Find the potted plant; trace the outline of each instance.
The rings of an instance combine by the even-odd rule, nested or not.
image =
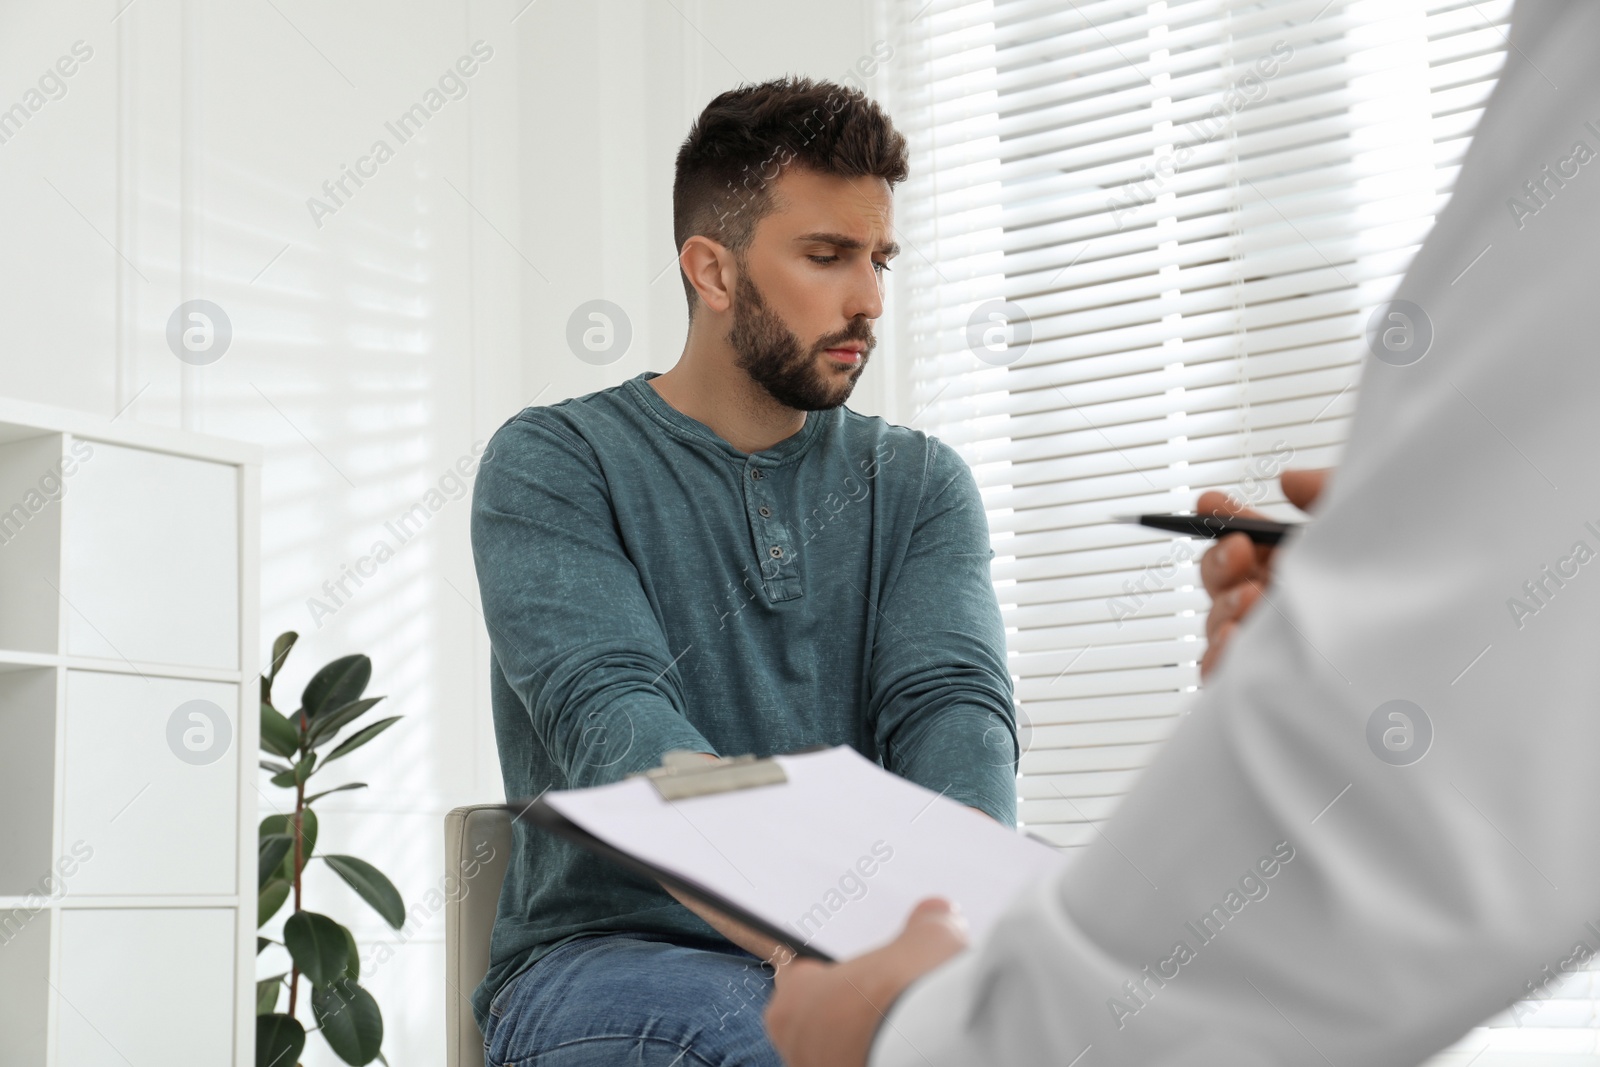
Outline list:
[[[314,859],[331,868],[395,930],[405,922],[404,902],[390,880],[372,865],[353,856],[317,853],[318,820],[314,804],[332,793],[365,788],[367,783],[351,782],[309,793],[307,785],[331,763],[362,747],[399,721],[399,716],[380,719],[350,733],[330,749],[329,745],[384,698],[362,696],[371,676],[371,660],[363,654],[336,658],[316,672],[302,692],[299,708],[286,714],[273,705],[273,684],[299,635],[286,631],[274,641],[269,671],[260,678],[261,746],[267,757],[259,765],[273,774],[272,785],[293,791],[292,812],[268,815],[260,823],[258,927],[268,922],[292,897],[292,912],[284,923],[282,942],[258,935],[258,954],[272,946],[282,947],[291,959],[290,971],[257,982],[256,1067],[294,1067],[306,1043],[307,1030],[297,1016],[301,979],[306,979],[315,1031],[320,1031],[334,1052],[346,1063],[360,1066],[382,1058],[383,1020],[375,998],[359,984],[360,960],[351,930],[324,914],[303,908],[302,874]],[[278,1012],[278,1001],[285,985],[288,991],[287,1011]]]

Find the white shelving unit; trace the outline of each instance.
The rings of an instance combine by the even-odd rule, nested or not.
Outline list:
[[[247,1066],[253,1063],[256,818],[259,448],[250,445],[0,399],[0,813],[0,1067]]]

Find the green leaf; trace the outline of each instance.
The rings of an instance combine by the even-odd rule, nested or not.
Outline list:
[[[272,658],[269,668],[268,679],[275,679],[281,668],[286,658],[298,639],[298,634],[293,631],[288,631],[281,634],[275,639],[272,652]]]
[[[258,980],[256,984],[256,1012],[258,1016],[271,1014],[275,1012],[279,993],[283,985],[283,973],[267,979]]]
[[[324,666],[308,683],[302,695],[302,708],[308,719],[358,700],[370,679],[372,662],[366,655],[355,654],[337,659]]]
[[[274,878],[261,888],[258,897],[258,928],[273,917],[287,899],[292,888],[292,883],[282,878]]]
[[[364,788],[367,788],[367,783],[357,782],[349,783],[327,790],[306,797],[304,803],[308,805],[330,794],[345,791]]]
[[[306,1036],[303,1026],[289,1015],[275,1013],[258,1016],[256,1022],[256,1067],[295,1067],[305,1046]]]
[[[273,772],[275,776],[278,775],[291,772],[291,768],[286,764],[277,761],[265,760],[260,760],[259,765],[262,769]]]
[[[352,982],[358,980],[360,976],[360,969],[359,950],[352,933],[348,927],[343,927],[347,942],[349,961],[343,977]]]
[[[406,916],[402,898],[389,879],[369,863],[351,856],[341,855],[326,855],[321,858],[394,928],[399,929],[403,926]]]
[[[301,831],[301,851],[302,861],[309,860],[313,854],[318,836],[318,820],[315,812],[308,808],[302,810]],[[277,834],[292,835],[292,815],[272,815],[264,818],[260,823],[260,835]],[[292,846],[285,855],[280,876],[292,881],[293,875],[293,851]]]
[[[279,943],[272,939],[257,935],[257,956],[269,945]]]
[[[316,812],[308,808],[303,808],[301,814],[301,856],[303,863],[311,858],[318,840],[319,828],[319,822]],[[285,816],[286,822],[292,824],[292,816]]]
[[[273,684],[287,656],[299,636],[292,631],[281,634],[274,642],[273,651],[268,672],[262,674],[259,681],[260,701],[264,704],[271,704]]]
[[[380,696],[354,701],[319,716],[312,720],[307,735],[308,743],[314,746],[330,741],[338,731],[385,698]]]
[[[278,871],[287,855],[291,853],[294,839],[291,833],[271,833],[262,835],[259,840],[258,859],[258,889],[264,888],[266,884]]]
[[[375,999],[355,982],[341,981],[330,986],[313,988],[311,997],[313,1013],[328,1044],[341,1059],[355,1067],[370,1063],[379,1056],[383,1035],[382,1017]]]
[[[348,738],[327,755],[323,762],[325,764],[352,752],[376,737],[402,718],[402,716],[394,716],[369,725]]]
[[[284,941],[299,970],[316,986],[324,986],[341,977],[348,967],[348,943],[346,933],[341,925],[325,915],[307,911],[298,911],[286,920],[283,931]]]
[[[298,728],[269,704],[264,702],[261,706],[260,719],[262,748],[284,758],[292,758],[299,748],[300,738]]]
[[[291,788],[298,786],[309,778],[313,772],[317,757],[316,752],[310,752],[291,768],[286,769],[271,779],[272,784],[280,787]]]

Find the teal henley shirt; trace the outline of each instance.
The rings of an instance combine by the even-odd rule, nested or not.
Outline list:
[[[984,508],[972,474],[952,448],[918,431],[843,409],[808,413],[802,430],[765,451],[745,454],[662,400],[644,373],[611,389],[519,413],[495,433],[476,479],[471,540],[490,641],[493,718],[507,797],[605,784],[658,765],[668,749],[763,756],[818,745],[846,744],[909,780],[1014,824],[1016,732],[1003,626],[990,575],[992,552]],[[686,944],[719,943],[720,936],[651,881],[519,821],[494,927],[488,976],[472,997],[480,1026],[497,991],[544,953],[576,935],[629,931],[663,935]]]

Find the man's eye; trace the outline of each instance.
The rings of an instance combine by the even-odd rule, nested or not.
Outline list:
[[[887,262],[875,262],[874,266],[880,273],[885,272],[889,272],[891,269]]]
[[[836,255],[824,256],[813,255],[808,257],[814,262],[821,263],[831,263],[836,261],[840,258]]]

